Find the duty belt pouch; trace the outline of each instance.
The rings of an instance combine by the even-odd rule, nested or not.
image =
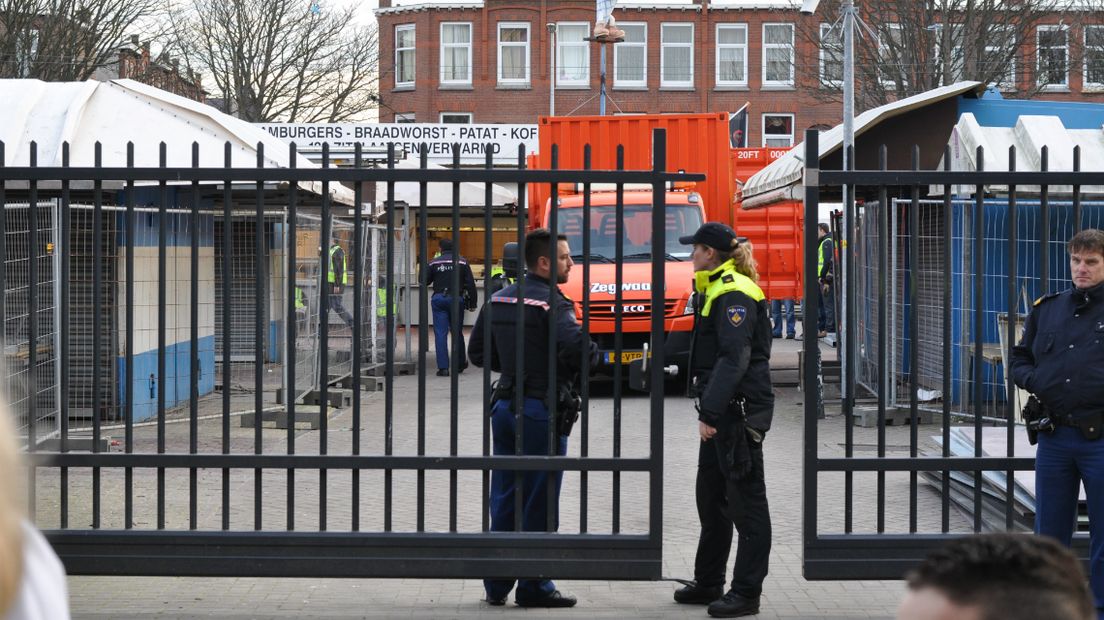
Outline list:
[[[1081,417],[1075,419],[1078,426],[1086,440],[1099,440],[1102,434],[1102,421],[1104,421],[1104,414],[1098,412]]]
[[[1040,431],[1045,432],[1052,432],[1055,428],[1053,423],[1046,414],[1042,404],[1034,395],[1030,395],[1022,410],[1022,416],[1024,420],[1030,445],[1036,445],[1038,441],[1038,435]]]

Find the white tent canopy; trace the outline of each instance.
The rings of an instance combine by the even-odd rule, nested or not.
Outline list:
[[[420,184],[416,182],[396,182],[395,187],[395,203],[405,203],[411,207],[430,206],[451,206],[453,202],[453,183],[427,183],[427,202],[423,206],[420,195]],[[463,182],[460,186],[460,195],[459,206],[464,207],[483,207],[485,203],[485,187],[483,183]],[[491,205],[496,206],[515,204],[517,200],[516,192],[497,184],[492,184]],[[396,169],[420,169],[419,158],[410,157],[396,162]],[[379,182],[377,186],[377,203],[384,204],[387,199],[387,183]],[[432,162],[427,164],[427,169],[442,169],[446,167]]]
[[[124,80],[49,83],[36,80],[0,80],[0,137],[5,146],[5,164],[9,166],[29,166],[31,142],[36,143],[38,166],[62,166],[62,144],[69,142],[71,167],[94,167],[96,142],[101,143],[103,167],[125,167],[127,162],[127,143],[134,143],[135,167],[158,167],[160,142],[166,143],[167,167],[192,167],[192,144],[199,144],[199,167],[223,167],[225,163],[225,144],[231,144],[231,164],[236,167],[255,167],[257,163],[257,144],[264,144],[264,166],[275,168],[289,168],[290,160],[287,144],[249,123],[223,113],[212,107],[132,80]],[[330,190],[334,200],[353,205],[353,192],[337,183],[330,183]],[[321,194],[321,183],[305,182],[299,186],[315,194]],[[300,168],[319,167],[298,155],[295,164]]]

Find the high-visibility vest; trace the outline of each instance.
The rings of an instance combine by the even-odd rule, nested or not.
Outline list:
[[[825,237],[820,243],[818,254],[817,278],[819,278],[823,271],[825,250],[825,243],[827,243],[829,247],[829,252],[831,251],[832,241],[830,237]]]
[[[385,317],[387,313],[387,308],[388,292],[386,288],[376,288],[377,294],[376,313],[377,317]],[[397,304],[393,304],[393,315],[397,315],[398,311]]]
[[[334,254],[341,250],[340,246],[334,243],[329,250],[329,261],[327,265],[327,280],[330,284],[334,284],[336,276],[332,265]],[[341,259],[342,285],[348,285],[348,273],[346,257],[343,251],[342,252]]]
[[[763,300],[765,296],[760,287],[752,280],[735,269],[735,260],[731,259],[712,270],[695,272],[695,290],[705,296],[700,314],[704,317],[709,316],[712,304],[718,298],[727,293],[737,291],[742,292],[757,302]]]

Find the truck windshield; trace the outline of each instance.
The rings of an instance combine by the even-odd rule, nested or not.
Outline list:
[[[646,261],[652,258],[652,205],[625,205],[622,231],[624,239],[623,256],[626,261]],[[700,209],[694,205],[666,205],[665,247],[664,254],[668,260],[685,260],[689,258],[693,247],[680,244],[677,238],[694,233],[703,223]],[[611,205],[591,207],[590,226],[590,250],[589,259],[596,262],[612,261],[616,254],[616,206]],[[581,209],[562,209],[558,214],[558,230],[567,236],[575,260],[587,258],[583,254],[583,215]]]

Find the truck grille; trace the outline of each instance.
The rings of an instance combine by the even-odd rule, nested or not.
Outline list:
[[[645,320],[650,318],[651,305],[650,301],[623,301],[622,319],[626,321],[633,320]],[[614,320],[616,314],[614,301],[590,301],[590,320]],[[669,318],[676,316],[677,300],[667,300],[664,305],[664,315]]]

